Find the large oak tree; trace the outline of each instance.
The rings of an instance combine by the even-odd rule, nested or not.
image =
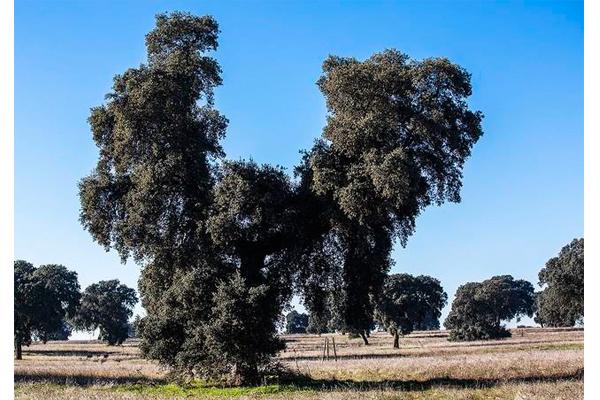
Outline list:
[[[343,330],[364,334],[373,325],[373,295],[377,293],[391,264],[390,254],[395,238],[404,243],[413,230],[416,216],[429,204],[460,200],[461,168],[481,133],[481,114],[469,110],[465,100],[471,93],[469,73],[445,59],[413,60],[394,50],[375,55],[364,62],[332,56],[324,62],[324,73],[318,84],[327,101],[330,116],[322,138],[304,156],[293,180],[278,168],[247,161],[225,161],[219,141],[224,135],[227,121],[213,106],[213,89],[221,83],[220,68],[208,52],[217,48],[218,25],[212,17],[199,17],[183,13],[158,15],[156,27],[146,36],[147,62],[116,77],[105,104],[91,110],[90,125],[101,155],[94,171],[80,182],[81,223],[105,249],[115,248],[124,260],[131,257],[143,266],[139,292],[148,315],[138,324],[143,354],[184,372],[215,378],[215,373],[239,383],[255,383],[281,345],[276,336],[276,323],[295,289],[302,294],[312,316],[325,311],[328,297],[336,300],[336,315]]]
[[[312,315],[321,312],[324,297],[331,280],[322,280],[322,284],[315,284],[326,269],[334,269],[341,280],[328,289],[341,292],[337,297],[342,299],[340,313],[344,330],[360,333],[367,344],[365,333],[372,325],[374,300],[391,265],[390,252],[395,238],[403,244],[414,231],[416,218],[425,207],[447,201],[459,202],[463,164],[482,133],[481,126],[482,113],[469,110],[466,100],[471,94],[470,75],[462,68],[441,57],[417,61],[396,50],[387,50],[364,61],[331,56],[323,63],[323,74],[317,83],[325,97],[329,113],[322,137],[306,157],[309,166],[304,174],[316,196],[321,196],[329,206],[322,218],[330,221],[329,233],[321,237],[321,245],[311,247],[312,253],[325,255],[306,260],[308,269],[304,277],[306,304]]]

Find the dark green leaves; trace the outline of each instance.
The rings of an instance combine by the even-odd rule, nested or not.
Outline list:
[[[51,264],[35,268],[32,264],[22,260],[16,260],[14,264],[14,310],[15,340],[19,354],[21,345],[29,345],[33,336],[42,341],[46,341],[53,337],[57,332],[64,331],[65,319],[74,315],[78,305],[80,296],[76,272],[67,270],[64,266]]]
[[[217,40],[219,31],[217,22],[210,16],[205,16],[199,17],[188,13],[178,12],[174,12],[170,14],[160,14],[156,16],[156,25],[155,29],[146,35],[146,45],[148,53],[150,57],[156,57],[165,56],[174,52],[182,52],[186,53],[203,52],[210,50],[216,50],[218,45]]]
[[[275,325],[295,289],[302,291],[316,329],[326,326],[362,334],[372,327],[375,298],[391,265],[390,254],[395,237],[404,242],[413,231],[417,214],[431,202],[458,201],[462,167],[480,133],[481,114],[469,110],[464,100],[471,92],[468,73],[444,59],[417,62],[392,49],[364,61],[335,57],[325,60],[319,86],[326,98],[329,114],[323,137],[305,154],[294,181],[280,168],[243,161],[223,161],[221,143],[228,121],[213,107],[213,89],[221,83],[219,64],[206,53],[217,48],[218,26],[213,17],[176,13],[157,15],[156,26],[146,37],[147,62],[116,77],[104,104],[92,109],[89,121],[99,152],[97,167],[80,182],[81,222],[98,243],[143,265],[140,286],[141,301],[149,314],[138,323],[143,354],[187,374],[198,374],[213,378],[220,373],[240,382],[255,381],[280,346],[275,336]]]
[[[129,288],[121,283],[117,280],[111,280],[107,281],[101,281],[86,288],[81,298],[81,302],[76,317],[72,320],[78,328],[92,331],[99,329],[99,339],[107,341],[111,345],[119,345],[128,337],[129,323],[129,319],[132,315],[134,307],[138,300],[134,289]]]
[[[323,65],[324,74],[317,83],[326,98],[329,114],[323,137],[327,141],[316,148],[312,163],[315,177],[314,184],[317,191],[331,194],[348,217],[361,223],[383,223],[393,227],[394,233],[403,240],[412,232],[416,215],[431,202],[460,201],[461,170],[473,146],[481,135],[481,113],[469,110],[465,99],[471,94],[470,75],[463,69],[445,59],[410,60],[408,56],[395,50],[387,50],[361,62],[351,58],[330,57]]]
[[[220,83],[220,70],[215,60],[202,53],[215,48],[218,29],[215,21],[209,17],[195,17],[187,14],[175,13],[157,17],[157,28],[148,35],[149,63],[115,77],[113,90],[107,97],[107,103],[92,110],[89,122],[101,154],[96,169],[80,182],[81,220],[84,226],[101,245],[115,248],[124,260],[131,255],[139,261],[160,256],[161,252],[179,250],[181,257],[188,257],[203,239],[201,223],[205,218],[209,203],[212,180],[212,160],[223,155],[219,140],[224,136],[227,120],[211,107],[213,88]]]
[[[383,327],[393,333],[408,334],[419,327],[425,325],[428,318],[438,319],[441,314],[441,309],[446,305],[447,296],[438,280],[428,276],[420,276],[414,277],[408,274],[394,274],[388,276],[384,283],[382,292],[376,308],[376,319]]]
[[[584,312],[584,238],[576,239],[562,248],[558,256],[549,260],[539,273],[540,285],[547,285],[545,289],[537,295],[536,308],[536,322],[549,326],[572,326],[583,319]]]
[[[523,315],[532,316],[535,298],[532,284],[524,280],[515,280],[509,275],[496,276],[482,282],[471,282],[463,285],[458,288],[450,313],[444,323],[445,327],[452,330],[450,336],[450,340],[476,340],[497,338],[510,336],[510,332],[501,325],[502,321],[518,318]]]

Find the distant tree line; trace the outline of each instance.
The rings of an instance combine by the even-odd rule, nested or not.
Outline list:
[[[36,267],[24,260],[16,260],[14,265],[14,338],[16,359],[22,359],[22,346],[29,346],[34,339],[45,343],[49,340],[67,340],[74,329],[91,331],[100,330],[99,338],[111,345],[121,344],[129,335],[130,324],[129,320],[137,300],[136,291],[115,280],[103,281],[90,285],[81,294],[76,271],[70,271],[62,265],[49,264]]]
[[[481,282],[469,282],[458,288],[449,314],[443,325],[450,331],[449,340],[476,340],[495,339],[510,336],[510,331],[504,326],[505,322],[516,318],[518,323],[523,316],[535,316],[534,321],[542,326],[557,327],[568,327],[583,323],[584,263],[583,239],[575,239],[561,250],[559,255],[549,260],[539,274],[539,285],[545,288],[536,293],[532,284],[524,280],[516,280],[510,275],[496,276]],[[388,331],[394,336],[393,347],[399,347],[399,338],[415,330],[440,329],[439,319],[442,309],[446,304],[447,296],[438,280],[428,276],[414,277],[408,274],[393,274],[386,277],[374,309],[373,319],[379,327]],[[337,309],[333,303],[333,295],[327,305],[324,320],[318,320],[311,314],[307,315],[294,310],[286,315],[286,333],[317,333],[337,332],[346,333],[338,323],[340,317],[335,315]]]
[[[535,293],[532,283],[522,280],[514,280],[511,275],[497,276],[482,282],[471,282],[461,286],[457,291],[450,313],[444,324],[446,328],[451,330],[450,340],[478,340],[509,336],[510,332],[501,323],[514,318],[518,320],[524,316],[534,316],[534,321],[542,326],[561,327],[568,327],[583,323],[584,311],[584,238],[574,240],[562,248],[558,256],[550,259],[539,273],[539,285],[543,287],[542,291]]]

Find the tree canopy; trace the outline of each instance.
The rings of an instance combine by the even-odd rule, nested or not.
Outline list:
[[[14,263],[14,332],[16,358],[21,360],[22,352],[22,345],[30,345],[33,337],[44,342],[55,337],[56,333],[62,330],[66,319],[74,315],[78,306],[80,295],[80,289],[77,278],[77,273],[69,270],[62,265],[50,264],[36,268],[29,262],[17,259]]]
[[[409,334],[419,326],[424,325],[428,318],[434,317],[437,321],[441,314],[441,309],[446,305],[447,297],[438,279],[422,275],[417,277],[407,274],[394,274],[388,276],[385,280],[380,298],[375,310],[375,318],[380,324],[384,328],[394,335],[394,347],[399,348],[399,336]]]
[[[328,57],[318,84],[326,99],[329,115],[323,136],[305,153],[292,179],[280,168],[244,160],[226,161],[220,143],[228,122],[214,107],[213,91],[221,82],[219,64],[208,53],[217,48],[218,26],[215,19],[176,12],[157,16],[156,27],[146,36],[147,62],[116,77],[105,104],[92,109],[89,120],[100,155],[96,168],[80,182],[81,223],[103,247],[116,249],[124,260],[130,257],[142,265],[139,293],[148,315],[139,322],[142,354],[184,372],[215,379],[215,372],[237,383],[255,383],[281,345],[275,337],[277,320],[295,292],[302,295],[314,321],[332,298],[336,325],[346,331],[364,335],[373,324],[374,295],[378,293],[391,263],[390,254],[395,238],[405,243],[421,210],[429,204],[460,200],[461,170],[473,146],[481,135],[481,113],[470,111],[465,100],[471,94],[470,75],[444,58],[416,61],[393,49],[375,55],[363,62],[348,58]]]
[[[539,273],[539,286],[545,286],[544,290],[538,293],[536,299],[536,314],[535,321],[545,326],[572,326],[582,321],[584,314],[584,238],[576,239],[562,248],[559,255],[548,260]]]
[[[300,313],[295,310],[291,310],[286,316],[286,324],[285,333],[290,334],[307,333],[307,329],[309,321],[309,316],[304,313]]]
[[[63,321],[63,322],[60,327],[60,328],[52,332],[47,335],[47,340],[54,341],[63,341],[68,340],[72,333],[73,329],[72,325],[67,321]]]
[[[91,285],[86,288],[81,297],[81,301],[76,315],[73,319],[75,327],[85,330],[92,331],[99,330],[99,339],[108,342],[109,345],[119,345],[125,341],[129,335],[129,319],[133,313],[133,308],[138,300],[134,289],[130,288],[116,280],[110,280],[99,282]]]
[[[501,322],[526,315],[531,317],[533,313],[535,296],[533,286],[530,282],[523,280],[515,280],[511,275],[503,275],[493,277],[482,282],[470,282],[459,287],[456,293],[450,313],[444,323],[445,327],[451,331],[449,340],[473,340],[490,339],[510,336],[510,332],[503,326]]]
[[[374,305],[373,298],[380,290],[385,276],[391,265],[390,253],[394,238],[404,244],[414,230],[416,217],[430,204],[441,204],[445,201],[459,202],[463,164],[482,133],[481,126],[482,113],[468,109],[466,98],[471,95],[470,75],[462,68],[441,57],[417,61],[396,50],[387,50],[362,61],[351,58],[331,56],[323,62],[323,74],[317,83],[325,97],[328,110],[327,124],[320,139],[306,157],[308,168],[301,170],[316,196],[324,198],[329,206],[322,218],[330,221],[329,233],[320,237],[323,256],[309,259],[305,282],[319,281],[309,275],[323,276],[328,264],[341,281],[331,285],[340,291],[342,323],[344,330],[362,333],[371,326]],[[306,287],[307,305],[312,314],[319,312],[321,307],[310,308],[324,302],[315,298],[324,297],[330,280],[323,280],[324,284]]]

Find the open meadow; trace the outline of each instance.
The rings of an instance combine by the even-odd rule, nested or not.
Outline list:
[[[70,341],[35,344],[23,349],[23,360],[15,361],[15,393],[17,399],[164,399],[191,398],[336,399],[583,399],[583,329],[515,329],[510,339],[469,342],[449,342],[444,331],[416,332],[400,339],[400,349],[392,349],[392,337],[385,333],[371,334],[369,346],[363,346],[361,338],[351,339],[344,335],[285,335],[287,347],[279,356],[280,362],[303,378],[283,382],[274,377],[264,385],[256,388],[215,388],[198,385],[180,386],[169,382],[166,370],[141,358],[135,341],[128,341],[123,346],[113,347],[94,341]],[[329,359],[322,354],[326,337],[329,341]]]

